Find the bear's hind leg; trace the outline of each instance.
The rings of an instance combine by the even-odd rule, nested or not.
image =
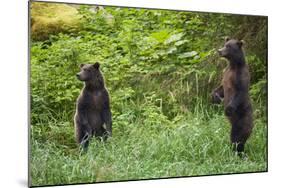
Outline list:
[[[89,141],[91,136],[88,131],[77,128],[76,134],[76,138],[78,143],[83,151],[87,151],[89,145]]]
[[[233,148],[233,150],[239,153],[244,151],[244,146],[245,142],[243,138],[242,140],[242,130],[240,126],[239,128],[237,124],[233,124],[231,130],[231,141]]]
[[[80,143],[81,147],[82,147],[83,151],[87,151],[89,145],[90,135],[86,132],[83,137]]]
[[[110,134],[105,127],[106,126],[105,123],[102,127],[102,138],[105,142],[110,136]]]
[[[98,140],[102,141],[106,141],[108,137],[106,129],[102,126],[98,129],[94,130],[92,134],[97,138],[98,138]]]
[[[232,142],[233,150],[234,151],[238,153],[238,154],[244,152],[244,149],[245,143],[237,142]]]
[[[251,117],[248,117],[246,116],[239,119],[235,122],[232,124],[231,133],[231,143],[233,144],[234,148],[233,148],[236,152],[240,153],[244,152],[244,148],[245,144],[251,133],[252,128],[252,124]]]

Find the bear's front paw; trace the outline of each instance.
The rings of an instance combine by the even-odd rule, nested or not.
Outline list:
[[[228,116],[232,116],[235,110],[234,106],[230,105],[228,105],[225,109],[225,115]]]

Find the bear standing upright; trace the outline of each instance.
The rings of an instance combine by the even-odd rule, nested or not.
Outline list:
[[[223,100],[224,104],[224,108],[225,114],[229,120],[231,124],[231,143],[235,145],[234,150],[240,153],[244,151],[244,146],[252,131],[253,125],[252,113],[252,109],[249,95],[250,75],[245,59],[244,54],[242,49],[243,41],[232,39],[226,38],[224,47],[218,50],[219,56],[226,58],[229,62],[228,66],[224,72],[223,79],[221,85],[213,91],[212,96],[213,102],[218,103]]]
[[[106,138],[112,135],[112,122],[111,115],[109,94],[105,86],[103,75],[101,74],[99,62],[94,64],[81,64],[80,67],[81,71],[76,75],[79,80],[85,82],[84,87],[81,92],[77,100],[76,112],[74,117],[74,121],[76,132],[76,137],[77,143],[81,145],[83,149],[87,149],[89,143],[89,139],[93,136]]]

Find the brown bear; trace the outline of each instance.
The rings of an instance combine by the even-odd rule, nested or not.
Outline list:
[[[212,102],[217,103],[223,101],[225,114],[229,120],[231,124],[231,142],[234,146],[234,150],[241,154],[244,150],[244,146],[252,131],[253,126],[252,109],[249,95],[250,75],[248,67],[245,60],[244,54],[242,49],[243,41],[232,39],[226,38],[224,47],[218,50],[219,56],[226,58],[229,62],[229,64],[225,71],[224,70],[223,79],[221,85],[213,91],[212,96]]]
[[[104,138],[106,140],[107,137],[112,135],[112,119],[111,115],[109,94],[105,86],[104,79],[102,74],[100,70],[100,65],[98,62],[94,64],[81,64],[80,67],[81,71],[76,75],[79,80],[84,82],[84,86],[77,100],[76,111],[74,118],[74,121],[76,133],[76,139],[83,149],[87,149],[89,143],[89,139],[93,136]]]

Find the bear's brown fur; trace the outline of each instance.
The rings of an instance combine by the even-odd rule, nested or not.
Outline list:
[[[76,133],[76,138],[77,142],[81,145],[83,149],[87,148],[89,143],[89,139],[94,136],[102,137],[106,139],[107,137],[112,135],[112,121],[111,116],[110,105],[109,94],[105,86],[103,76],[99,68],[100,66],[98,62],[94,64],[81,64],[80,67],[81,71],[76,75],[79,80],[85,82],[84,87],[81,92],[77,100],[76,111],[74,118],[75,127]]]
[[[228,66],[224,72],[223,79],[221,85],[212,92],[212,98],[214,103],[224,102],[224,108],[225,114],[229,120],[231,124],[231,135],[230,133],[231,142],[234,146],[235,151],[239,152],[239,153],[244,151],[244,146],[252,131],[253,125],[252,113],[252,109],[249,95],[250,75],[244,56],[242,48],[243,42],[238,40],[232,39],[227,38],[224,47],[218,50],[219,55],[226,58],[229,62]]]

